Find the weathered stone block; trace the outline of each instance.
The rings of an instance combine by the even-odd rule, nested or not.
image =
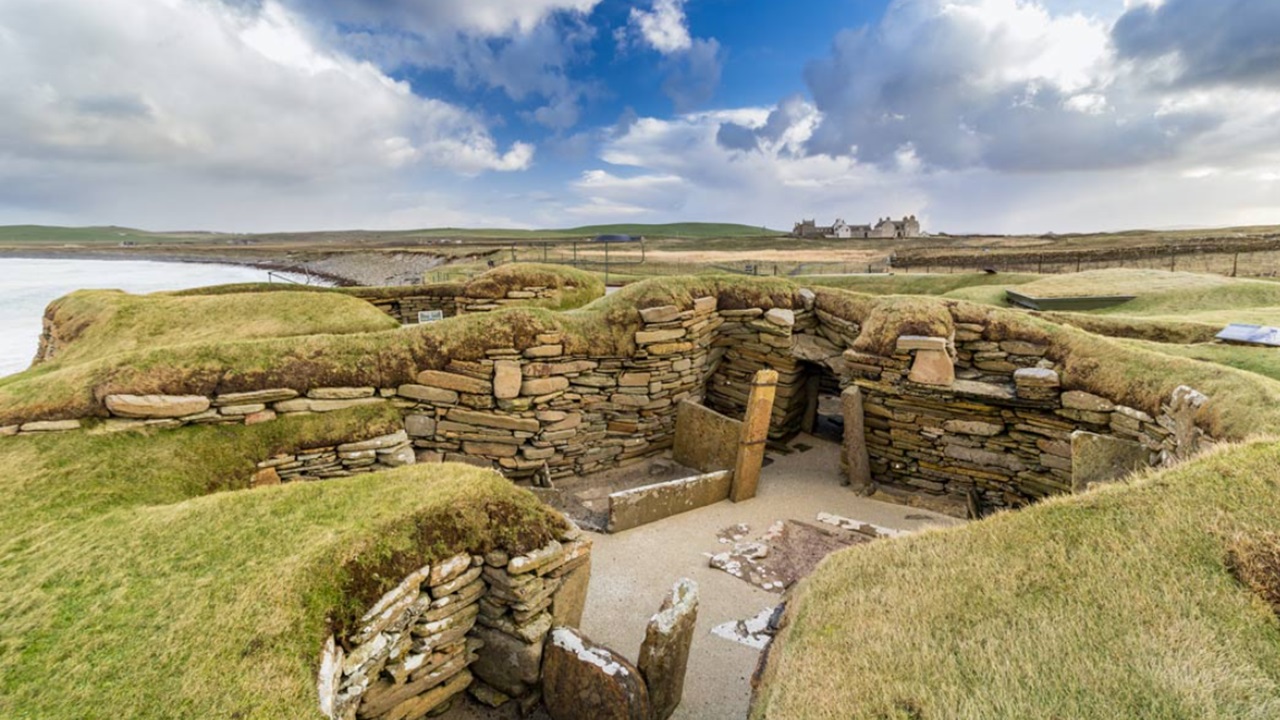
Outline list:
[[[639,671],[624,658],[606,647],[595,644],[575,630],[568,628],[555,628],[550,634],[546,646],[543,679],[543,693],[546,709],[553,720],[654,720],[647,689]]]
[[[665,305],[656,307],[643,309],[639,311],[644,322],[649,323],[655,323],[670,322],[678,319],[681,312],[679,308],[671,305]]]
[[[524,356],[531,358],[546,358],[557,357],[563,354],[563,344],[551,344],[549,345],[542,345],[530,347],[524,351]]]
[[[321,388],[313,388],[307,392],[307,397],[315,399],[333,400],[338,399],[351,399],[356,398],[369,397],[375,394],[376,389],[372,387],[323,387]]]
[[[461,393],[486,394],[492,392],[491,383],[487,381],[461,374],[432,370],[426,370],[418,373],[416,378],[419,385],[448,390]]]
[[[25,423],[20,426],[20,432],[25,433],[48,432],[59,432],[79,429],[81,426],[80,420],[48,420],[46,421],[34,421]]]
[[[1014,383],[1019,387],[1036,387],[1051,388],[1060,386],[1060,377],[1056,370],[1045,368],[1020,368],[1014,372]]]
[[[955,382],[955,367],[950,357],[944,350],[930,349],[917,349],[915,356],[908,378],[912,382],[929,385],[950,386]],[[940,338],[923,338],[940,340]]]
[[[951,420],[943,423],[943,428],[949,432],[960,434],[983,436],[994,436],[999,434],[1004,431],[1004,425],[1002,424],[977,421]]]
[[[571,386],[568,378],[560,376],[524,380],[520,388],[520,394],[526,396],[542,396],[566,390]]]
[[[421,402],[436,403],[443,405],[458,405],[458,393],[452,390],[424,385],[402,385],[395,390],[398,395]]]
[[[519,396],[523,377],[521,365],[518,361],[504,360],[495,361],[494,369],[493,390],[495,399],[513,399]]]
[[[176,418],[203,412],[209,409],[211,402],[206,396],[192,395],[175,396],[167,395],[136,395],[118,394],[105,397],[106,407],[113,415],[130,418]]]
[[[482,427],[521,432],[537,433],[541,428],[541,424],[534,418],[521,418],[498,414],[481,412],[459,408],[449,410],[447,416],[449,421]]]
[[[764,315],[764,320],[779,327],[790,328],[794,326],[795,322],[795,316],[793,311],[789,309],[774,308],[767,311]]]
[[[687,331],[683,328],[672,328],[637,332],[635,338],[636,344],[648,344],[668,342],[685,337]]]
[[[1149,465],[1149,452],[1137,442],[1077,430],[1071,435],[1072,454],[1071,458],[1072,488],[1074,492],[1084,492],[1091,484],[1113,482]]]
[[[730,497],[733,471],[720,471],[631,489],[614,493],[609,496],[608,530],[612,533],[619,532],[722,501]]]
[[[430,415],[413,414],[405,417],[405,428],[408,435],[412,437],[434,437],[436,433],[437,422],[435,417]]]
[[[591,567],[589,555],[585,562],[563,576],[563,581],[552,597],[551,613],[553,625],[569,627],[580,627],[589,589]]]
[[[1062,393],[1061,401],[1064,408],[1096,412],[1112,412],[1115,408],[1114,403],[1103,397],[1086,392],[1073,390]]]
[[[649,621],[639,655],[637,665],[648,691],[654,720],[666,720],[672,715],[682,699],[684,681],[698,613],[698,592],[696,584],[692,580],[682,579],[674,586],[670,595],[665,598],[659,611]]]
[[[216,396],[213,402],[214,406],[236,405],[260,403],[267,404],[298,397],[299,393],[295,390],[284,388],[220,394]]]
[[[947,338],[912,335],[903,335],[898,338],[896,344],[896,351],[899,353],[905,353],[912,350],[927,350],[945,352],[947,351]]]
[[[478,625],[472,631],[472,635],[484,643],[478,652],[478,659],[472,667],[472,672],[487,684],[507,695],[518,697],[523,695],[538,682],[542,665],[543,643],[527,643],[499,630]]]
[[[741,434],[741,422],[725,416],[691,401],[684,401],[679,404],[677,412],[673,459],[678,463],[705,473],[733,469],[736,460],[738,440]]]

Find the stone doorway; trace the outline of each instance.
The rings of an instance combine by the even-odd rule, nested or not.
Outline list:
[[[800,364],[804,370],[806,403],[801,430],[805,433],[819,439],[839,443],[843,442],[845,421],[841,401],[841,389],[839,380],[829,367],[823,364],[804,362]]]

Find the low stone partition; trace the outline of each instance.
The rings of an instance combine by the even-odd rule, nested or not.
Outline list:
[[[677,411],[676,434],[672,458],[676,463],[707,473],[734,469],[743,422],[722,415],[704,406],[688,400],[680,402]]]
[[[323,647],[318,680],[319,703],[322,713],[333,720],[419,718],[442,708],[467,689],[480,701],[495,705],[534,694],[540,682],[543,645],[553,625],[576,626],[580,621],[589,579],[590,541],[573,528],[545,547],[514,558],[500,548],[483,555],[462,553],[416,570],[374,604],[345,638],[330,636]]]
[[[732,485],[733,471],[718,471],[640,487],[613,493],[608,496],[609,503],[607,529],[611,533],[627,530],[675,515],[729,499]]]

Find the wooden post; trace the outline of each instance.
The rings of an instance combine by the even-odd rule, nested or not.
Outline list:
[[[778,379],[777,371],[765,369],[757,372],[753,381],[742,426],[730,497],[733,502],[740,502],[755,497],[760,476]]]

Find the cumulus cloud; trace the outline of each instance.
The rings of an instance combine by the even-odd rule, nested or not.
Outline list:
[[[634,25],[643,41],[665,55],[689,50],[692,44],[683,7],[685,0],[654,0],[650,10],[635,8],[630,9],[630,22]]]
[[[1142,4],[1131,8],[1116,22],[1112,34],[1117,48],[1123,57],[1155,64],[1164,63],[1170,80],[1179,85],[1204,85],[1219,84],[1280,86],[1280,3],[1254,0],[1169,0],[1158,4]]]
[[[465,174],[526,169],[532,163],[533,146],[520,142],[502,149],[478,117],[450,103],[419,96],[372,65],[320,44],[294,13],[274,1],[250,10],[196,0],[10,0],[0,7],[0,107],[0,172],[7,186],[30,175],[33,186],[57,188],[56,203],[78,193],[100,197],[130,184],[170,186],[176,176],[191,187],[238,183],[264,188],[360,182],[426,168]]]
[[[830,55],[808,66],[805,77],[824,118],[810,145],[815,152],[856,155],[867,162],[892,164],[903,146],[911,144],[923,164],[946,168],[985,167],[1009,171],[1048,171],[1137,166],[1175,156],[1179,148],[1218,124],[1218,111],[1170,107],[1144,87],[1141,78],[1123,72],[1116,65],[1107,22],[1079,13],[1055,14],[1038,3],[1012,0],[899,0],[879,25],[838,34]]]
[[[419,68],[448,71],[457,85],[466,89],[489,88],[500,90],[517,103],[541,99],[543,104],[525,113],[529,119],[555,129],[565,129],[577,124],[585,89],[570,79],[570,69],[582,60],[595,32],[585,19],[601,0],[354,0],[281,0],[304,12],[312,23],[352,54],[388,69]]]
[[[714,38],[696,38],[691,35],[684,11],[685,0],[652,0],[651,9],[631,8],[628,25],[614,33],[619,45],[624,48],[630,43],[654,49],[664,57],[662,90],[672,101],[677,113],[689,112],[710,100],[719,84],[724,60],[721,44]]]
[[[466,34],[495,37],[529,32],[557,13],[568,12],[581,14],[590,12],[601,0],[288,0],[291,5],[345,24],[392,27],[411,32],[429,35],[458,32]],[[257,3],[271,0],[253,0]]]

